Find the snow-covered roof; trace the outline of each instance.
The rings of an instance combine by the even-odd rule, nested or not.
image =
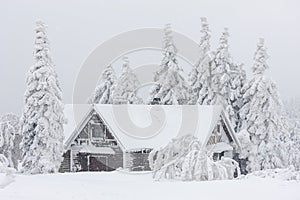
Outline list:
[[[79,152],[82,153],[98,154],[107,154],[111,155],[115,154],[115,152],[112,148],[108,147],[96,147],[92,145],[86,145],[81,148]]]
[[[69,139],[71,135],[75,130],[75,129],[79,128],[79,125],[84,119],[88,114],[88,112],[91,108],[91,105],[87,104],[66,104],[64,107],[64,114],[67,120],[67,122],[68,123],[64,124],[64,143],[66,143],[68,139]]]
[[[206,144],[213,129],[220,118],[222,111],[222,106],[208,106],[186,105],[119,105],[99,104],[95,105],[81,104],[67,104],[65,107],[64,113],[69,122],[64,126],[65,138],[65,146],[67,147],[78,132],[79,128],[83,125],[86,119],[92,111],[97,112],[124,149],[126,150],[142,148],[159,148],[165,146],[174,138],[190,134],[194,135],[204,144]]]

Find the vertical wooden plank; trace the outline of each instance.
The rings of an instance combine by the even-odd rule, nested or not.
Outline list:
[[[87,155],[87,168],[89,172],[90,170],[90,155]]]
[[[73,152],[72,154],[72,148],[70,148],[70,172],[73,172],[72,165],[73,167],[73,154],[72,156]]]

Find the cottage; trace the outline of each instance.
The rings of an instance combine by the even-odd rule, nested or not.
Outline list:
[[[148,156],[152,149],[162,148],[166,145],[174,138],[189,134],[193,134],[202,142],[202,146],[213,153],[215,160],[220,159],[221,156],[227,156],[231,157],[236,149],[240,147],[237,139],[228,119],[221,106],[174,105],[108,105],[70,104],[65,106],[64,112],[68,122],[64,127],[65,138],[64,143],[65,152],[63,161],[60,168],[60,172],[95,171],[111,171],[120,168],[126,169],[132,171],[150,170],[148,160]]]

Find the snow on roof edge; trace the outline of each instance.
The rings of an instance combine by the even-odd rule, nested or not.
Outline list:
[[[91,110],[93,109],[103,117],[104,121],[110,126],[111,131],[115,134],[117,139],[121,143],[127,143],[123,146],[126,149],[151,148],[160,147],[165,145],[177,135],[173,133],[168,133],[168,129],[171,132],[178,132],[181,127],[179,126],[181,122],[182,109],[187,108],[189,113],[195,106],[197,111],[200,116],[198,119],[198,124],[197,130],[198,138],[206,141],[208,140],[208,136],[212,131],[217,121],[221,115],[222,107],[220,106],[209,106],[187,105],[159,105],[167,114],[166,126],[167,126],[166,130],[162,131],[160,136],[156,136],[152,138],[149,138],[149,141],[145,140],[138,140],[131,137],[119,128],[115,123],[112,112],[112,106],[125,106],[133,112],[133,116],[137,113],[137,119],[141,118],[145,118],[147,111],[152,108],[157,106],[155,105],[120,105],[98,104],[65,104],[65,111],[69,109],[69,112],[66,112],[66,117],[73,122],[63,128],[68,127],[65,131],[66,139],[65,140],[65,144],[70,141],[73,137],[72,138],[73,133],[75,134],[81,124],[85,119]],[[74,123],[74,110],[79,110],[79,120],[77,115],[76,121],[81,121],[78,123]],[[179,131],[191,130],[187,128]],[[73,112],[70,112],[70,108],[72,108]],[[70,133],[66,133],[68,131]]]

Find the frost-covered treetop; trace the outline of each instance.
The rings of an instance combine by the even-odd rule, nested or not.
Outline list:
[[[130,66],[130,63],[128,57],[125,56],[122,58],[123,62],[122,69],[122,73],[120,77],[119,76],[119,81],[125,78],[125,79],[129,79],[129,80],[131,83],[132,81],[137,88],[139,84],[140,84],[136,76],[136,75]]]
[[[95,90],[91,96],[89,98],[87,102],[93,104],[93,103],[100,104],[105,104],[112,103],[112,93],[114,89],[114,85],[116,81],[115,71],[111,65],[108,65],[103,71],[101,76],[100,83],[95,89]]]
[[[257,49],[254,55],[254,64],[252,68],[254,75],[260,75],[264,74],[265,71],[268,67],[267,60],[269,56],[268,55],[266,51],[266,47],[264,45],[264,39],[262,38],[260,38],[258,43],[257,45]]]
[[[157,72],[155,74],[154,81],[159,82],[163,82],[165,77],[164,77],[169,69],[171,69],[175,71],[181,71],[183,70],[179,67],[178,62],[176,57],[177,53],[177,49],[175,45],[174,45],[171,27],[171,24],[166,24],[164,30],[164,37],[162,53],[163,51],[163,57],[160,67],[161,65],[161,69]]]
[[[126,56],[122,58],[123,62],[122,71],[122,73],[119,79],[119,84],[124,82],[128,82],[128,87],[131,88],[130,91],[135,92],[135,91],[138,87],[140,84],[140,83],[136,75],[130,66],[128,56],[127,58]],[[128,88],[124,88],[124,90],[128,91]]]
[[[116,79],[114,70],[111,65],[109,65],[103,70],[101,78],[102,80],[106,80],[106,79],[112,82],[116,80],[114,79]]]
[[[131,71],[131,68],[129,66],[129,61],[128,57],[125,56],[121,59],[123,60],[122,73],[126,73]]]
[[[196,64],[196,67],[198,68],[205,59],[207,56],[210,50],[210,44],[211,32],[209,28],[209,25],[207,21],[207,18],[203,17],[201,19],[201,31],[200,29],[201,36],[199,46],[200,51],[199,52],[199,58]],[[202,70],[200,69],[198,69],[198,70]]]
[[[211,32],[209,28],[209,25],[206,18],[204,17],[202,17],[201,20],[201,37],[199,47],[200,45],[200,54],[203,58],[208,51],[209,53],[210,48],[210,44]]]
[[[50,54],[49,43],[48,39],[46,35],[46,31],[47,27],[44,22],[39,20],[39,21],[36,22],[36,29],[35,27],[36,36],[34,50],[34,57],[36,61],[41,61],[42,58],[48,60],[44,60],[47,64],[47,61],[51,63],[52,63],[51,56],[48,54]],[[41,65],[45,63],[40,63]]]
[[[136,75],[132,69],[130,68],[129,61],[127,57],[123,57],[123,60],[122,73],[118,79],[116,85],[114,86],[114,90],[112,94],[113,98],[113,103],[116,104],[124,104],[128,103],[133,104],[142,104],[142,99],[138,97],[136,93],[140,83]]]
[[[57,78],[58,78],[55,70],[54,69],[54,64],[52,61],[50,50],[49,43],[46,33],[46,29],[47,27],[44,22],[40,21],[36,22],[35,34],[36,33],[34,48],[33,57],[34,55],[34,63],[31,67],[29,72],[27,75],[27,83],[29,86],[25,93],[25,97],[30,98],[30,93],[35,90],[37,91],[46,90],[50,93],[53,93],[57,98],[61,100],[62,98],[61,88],[60,87]],[[36,84],[38,79],[40,84]]]
[[[222,35],[220,39],[220,43],[222,47],[226,48],[227,47],[228,49],[228,39],[230,35],[229,34],[228,29],[229,28],[225,27],[222,33]]]
[[[220,57],[221,58],[230,58],[229,50],[229,46],[228,42],[229,38],[230,34],[229,36],[228,28],[224,28],[224,32],[223,30],[222,35],[220,38],[220,42],[219,40],[220,45],[218,49],[217,48],[217,53]]]
[[[170,24],[166,24],[165,28],[164,29],[164,37],[163,50],[164,58],[162,61],[162,66],[175,70],[181,70],[178,65],[176,55],[178,51],[175,45],[174,45],[172,33],[171,26]]]
[[[183,104],[189,99],[188,94],[188,85],[185,81],[182,75],[181,76],[182,68],[178,65],[177,56],[177,50],[174,44],[170,24],[167,24],[164,30],[163,54],[163,58],[160,65],[160,69],[155,73],[154,80],[157,83],[153,87],[150,92],[150,96],[149,101],[152,102],[155,98],[160,99],[160,103],[165,104]]]
[[[165,53],[168,52],[174,54],[178,53],[177,52],[177,49],[174,44],[173,41],[172,31],[171,24],[166,24],[164,30],[164,37],[163,46],[163,50]]]

